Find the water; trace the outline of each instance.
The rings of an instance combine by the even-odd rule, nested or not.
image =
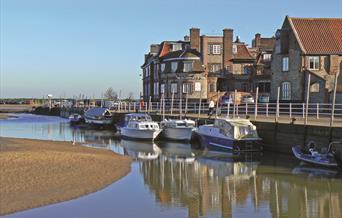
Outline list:
[[[120,154],[133,157],[132,171],[125,177],[111,185],[97,192],[73,200],[16,213],[3,217],[40,217],[44,218],[55,217],[187,217],[321,217],[342,217],[342,180],[337,171],[310,167],[306,165],[302,165],[291,156],[281,155],[270,153],[236,156],[204,150],[195,150],[188,144],[166,142],[157,144],[118,140],[113,132],[109,131],[84,130],[70,128],[66,120],[60,118],[22,114],[18,119],[0,120],[0,136],[69,141],[77,141],[89,146],[110,149]]]

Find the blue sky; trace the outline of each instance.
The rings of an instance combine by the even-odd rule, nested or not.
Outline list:
[[[156,43],[166,40],[178,40],[188,33],[190,27],[200,27],[202,34],[221,34],[223,28],[234,28],[234,35],[239,35],[242,41],[249,44],[257,31],[264,36],[272,36],[281,25],[286,14],[295,17],[342,17],[342,0],[257,0],[175,0],[171,1],[157,0],[81,0],[1,0],[1,24],[0,28],[1,68],[1,97],[41,97],[49,93],[57,97],[72,96],[81,94],[92,97],[99,97],[108,87],[112,87],[119,93],[121,89],[123,97],[132,91],[137,97],[141,89],[140,67],[143,62],[144,53],[148,51],[150,43]]]

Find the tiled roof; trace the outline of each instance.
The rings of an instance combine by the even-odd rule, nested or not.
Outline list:
[[[309,54],[342,54],[342,18],[292,18],[288,17],[289,21],[291,25],[294,30],[296,36],[304,53]]]
[[[237,53],[235,54],[233,54],[233,59],[254,59],[253,57],[248,50],[245,44],[239,43],[234,43],[237,47]]]
[[[173,58],[178,58],[195,57],[200,57],[200,53],[198,53],[198,51],[194,49],[188,49],[186,50],[181,50],[170,52],[165,55],[161,57],[159,57],[163,60]]]

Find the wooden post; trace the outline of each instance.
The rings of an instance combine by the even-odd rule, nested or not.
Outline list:
[[[310,90],[311,74],[309,73],[308,75],[307,88],[306,102],[306,106],[305,119],[304,125],[307,125],[308,114],[309,104]]]
[[[216,116],[215,114],[216,118],[218,117],[218,113],[219,101],[219,97],[220,91],[217,91],[217,95],[216,104]]]
[[[149,112],[150,113],[151,113],[152,105],[151,104],[152,100],[152,96],[150,96],[149,101],[149,110],[148,108]]]
[[[269,103],[266,103],[266,117],[268,117],[269,113]]]
[[[305,118],[305,103],[303,103],[302,106],[302,116],[304,120]]]
[[[179,105],[179,116],[181,120],[182,117],[182,94],[180,94]]]
[[[248,103],[246,101],[245,106],[245,115],[249,114],[248,113]]]
[[[133,109],[135,113],[136,110],[136,102],[134,102]]]
[[[163,120],[165,120],[165,96],[163,92],[162,96],[163,108]]]
[[[279,105],[280,91],[280,87],[278,87],[277,93],[277,97],[276,112],[276,116],[275,121],[278,122],[279,114]]]
[[[292,117],[292,103],[290,103],[289,108],[289,115],[291,119]]]
[[[335,106],[336,100],[336,98],[337,82],[339,74],[338,71],[335,76],[334,89],[332,103],[331,116],[330,123],[330,127],[334,126],[333,125],[334,119]]]
[[[171,103],[171,113],[170,111],[171,115],[173,114],[173,110],[174,98],[174,90],[172,90]]]
[[[319,119],[319,103],[317,103],[316,106],[316,118]]]
[[[185,116],[187,114],[188,110],[188,90],[186,90],[187,92],[186,91],[186,96],[185,109]]]
[[[255,105],[255,109],[254,120],[256,120],[258,112],[258,99],[259,91],[259,87],[257,87],[256,90]]]
[[[227,118],[229,118],[230,110],[230,102],[228,102],[227,105]]]
[[[198,111],[198,120],[200,118],[201,112],[202,96],[202,91],[200,94],[199,106]]]
[[[237,90],[235,89],[234,93],[234,97],[233,108],[234,106],[233,111],[233,118],[235,118],[235,116],[236,110],[235,112],[236,108],[236,104]]]

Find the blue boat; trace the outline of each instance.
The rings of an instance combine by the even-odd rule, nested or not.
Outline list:
[[[255,125],[254,125],[247,119],[233,118],[235,119],[216,118],[213,125],[203,125],[198,128],[195,133],[199,138],[201,145],[210,148],[221,150],[228,150],[231,152],[261,151],[262,150],[261,139],[258,135]]]
[[[341,157],[339,153],[334,146],[335,144],[339,144],[342,142],[337,141],[336,142],[332,142],[330,143],[326,152],[319,152],[316,148],[314,142],[309,142],[308,145],[304,146],[297,145],[292,147],[292,151],[296,158],[306,163],[325,167],[342,167]]]

